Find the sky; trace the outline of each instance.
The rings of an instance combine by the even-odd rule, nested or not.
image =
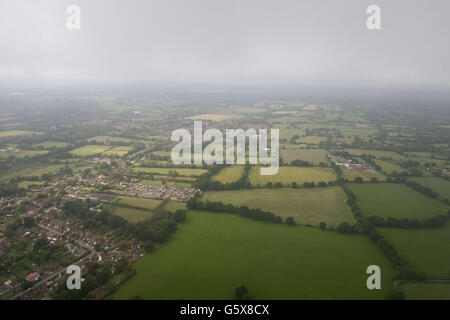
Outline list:
[[[450,1],[445,0],[254,0],[9,0],[0,0],[0,77],[3,81],[24,79],[40,81],[47,79],[110,82],[172,82],[220,84],[253,84],[390,87],[419,88],[450,88]],[[374,4],[381,8],[381,30],[367,30],[367,7]],[[81,10],[81,30],[70,30],[65,26],[69,15],[66,11],[69,5],[78,5]]]

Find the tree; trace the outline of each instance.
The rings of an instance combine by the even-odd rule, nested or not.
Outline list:
[[[148,253],[152,252],[152,250],[153,252],[155,248],[155,244],[150,240],[146,240],[148,241],[145,241],[144,246],[144,250]]]
[[[327,230],[327,224],[324,222],[320,222],[319,226],[320,228],[325,230],[326,228]]]
[[[35,219],[32,217],[25,217],[24,220],[24,227],[26,228],[30,228],[34,226],[35,224]]]
[[[405,298],[405,296],[403,292],[398,289],[392,289],[389,293],[388,298],[391,300],[404,300]]]
[[[248,295],[248,291],[246,287],[247,286],[242,285],[238,287],[237,287],[235,291],[236,298],[240,300],[247,300],[251,298]]]
[[[296,225],[295,219],[294,218],[290,216],[291,217],[287,217],[286,222],[286,224],[292,226]]]
[[[186,210],[180,209],[174,213],[173,219],[177,222],[177,223],[185,221],[186,217]]]
[[[127,259],[123,258],[116,263],[115,268],[116,273],[121,273],[125,271],[129,263],[129,261]]]

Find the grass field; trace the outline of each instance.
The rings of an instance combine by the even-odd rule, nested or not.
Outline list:
[[[361,177],[365,181],[370,181],[372,177],[374,177],[378,179],[378,181],[382,181],[386,180],[386,176],[374,170],[364,170],[360,171],[354,170],[348,170],[344,169],[342,173],[343,178],[349,180],[347,181],[352,181],[357,177]]]
[[[295,182],[299,185],[303,185],[304,182],[315,182],[317,183],[321,181],[327,182],[337,180],[333,170],[329,168],[307,167],[303,167],[283,166],[279,167],[278,173],[274,175],[260,175],[260,168],[256,166],[252,166],[249,175],[249,180],[253,186],[258,186],[256,185],[265,186],[269,182],[275,183],[280,182],[284,185],[289,185],[293,182]]]
[[[315,165],[317,165],[321,162],[327,163],[327,157],[328,153],[327,150],[315,149],[291,149],[287,150],[282,148],[281,152],[281,156],[284,162],[285,163],[289,163],[294,160],[302,160],[307,161]]]
[[[118,147],[113,147],[103,152],[103,154],[108,155],[115,155],[122,156],[126,154],[126,153],[132,149],[131,147],[125,146],[116,146]]]
[[[162,204],[162,200],[152,199],[147,198],[133,197],[120,196],[115,199],[119,200],[119,203],[122,204],[141,207],[147,209],[152,210],[156,208],[158,206]]]
[[[112,206],[114,214],[123,218],[130,222],[138,222],[143,221],[149,218],[153,215],[153,212],[149,211],[131,208],[116,206]]]
[[[18,183],[18,187],[23,188],[27,188],[31,185],[38,185],[38,186],[42,185],[42,182],[40,181],[22,181]]]
[[[90,138],[87,140],[90,142],[95,140],[95,141],[104,143],[108,144],[112,142],[131,142],[134,140],[127,138],[116,137],[106,136],[98,136]]]
[[[217,174],[213,176],[211,180],[220,182],[224,184],[235,182],[241,177],[244,171],[244,166],[242,165],[236,165],[234,166],[230,166],[223,169]]]
[[[318,144],[322,142],[326,142],[327,140],[327,138],[326,137],[318,136],[307,136],[297,139],[298,144],[299,143],[312,144]]]
[[[376,216],[402,218],[415,218],[420,219],[435,216],[439,214],[446,214],[449,208],[440,201],[433,199],[427,197],[402,184],[378,183],[372,184],[347,184],[354,193],[358,204],[364,216]]]
[[[163,180],[158,180],[142,179],[142,180],[138,182],[142,184],[153,185],[159,185],[157,186],[165,185],[171,187],[179,187],[186,188],[191,187],[191,183],[179,181],[169,181],[165,180],[163,183]]]
[[[186,209],[186,204],[182,202],[170,201],[163,206],[163,209],[169,211],[174,212],[180,209]]]
[[[382,160],[375,160],[376,165],[379,165],[384,173],[389,174],[393,173],[395,171],[398,173],[405,171],[407,171],[407,170],[394,163],[388,161]]]
[[[414,178],[408,178],[408,180],[414,181],[426,187],[428,187],[432,190],[438,193],[441,197],[446,198],[450,200],[450,182],[438,177],[416,177]]]
[[[448,221],[442,228],[432,229],[416,229],[412,230],[402,229],[380,228],[379,231],[384,235],[387,240],[391,242],[404,257],[417,269],[425,272],[429,279],[450,279],[450,224]]]
[[[233,114],[202,114],[198,115],[185,118],[187,119],[194,120],[199,120],[214,121],[218,122],[220,121],[229,120],[238,119],[242,117],[241,115]]]
[[[9,130],[7,131],[0,131],[0,137],[4,137],[19,136],[30,135],[37,134],[41,134],[41,132],[37,132],[21,130]]]
[[[220,201],[226,203],[230,203],[237,206],[245,205],[251,208],[259,208],[266,211],[271,211],[279,215],[284,219],[290,216],[294,217],[295,221],[300,224],[304,224],[319,225],[320,222],[325,222],[330,226],[336,226],[342,222],[348,222],[352,225],[355,221],[351,212],[346,203],[346,196],[340,187],[328,187],[324,188],[299,188],[267,189],[255,189],[232,191],[214,191],[206,192],[202,198],[206,201]]]
[[[314,228],[302,227],[293,228],[288,226],[254,221],[231,214],[226,214],[189,211],[186,223],[180,225],[178,230],[167,243],[160,246],[155,252],[140,259],[135,263],[136,275],[120,286],[111,298],[118,299],[128,299],[137,295],[145,299],[235,299],[234,292],[239,285],[246,285],[252,299],[379,299],[386,298],[394,272],[390,264],[366,236],[346,235]],[[382,290],[368,290],[366,286],[367,275],[366,268],[373,264],[379,265],[383,271]]]
[[[445,283],[441,282],[407,282],[400,285],[400,289],[404,292],[406,300],[450,300],[450,282]]]
[[[51,165],[37,166],[13,171],[1,172],[0,179],[3,180],[11,179],[11,178],[19,176],[25,177],[34,176],[39,176],[45,173],[55,173],[61,168],[65,166],[61,164],[49,164]]]
[[[110,148],[109,146],[97,145],[87,145],[73,150],[69,152],[77,156],[87,156],[102,153],[106,151],[106,150]]]
[[[207,172],[207,170],[203,169],[180,168],[154,168],[140,167],[136,167],[132,169],[138,172],[142,172],[160,174],[166,175],[171,171],[176,171],[179,175],[184,176],[190,177],[191,176],[198,176],[202,174]]]
[[[40,143],[32,145],[35,147],[42,147],[45,149],[51,148],[54,147],[59,147],[57,148],[65,147],[69,145],[69,143],[65,142],[64,142],[47,141]]]

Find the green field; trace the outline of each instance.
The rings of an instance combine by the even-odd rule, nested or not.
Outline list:
[[[415,230],[402,229],[380,228],[380,232],[384,235],[386,239],[392,243],[397,249],[412,265],[415,268],[426,273],[428,279],[450,279],[450,224],[448,221],[442,228],[432,229],[413,229]]]
[[[299,185],[303,185],[304,182],[315,182],[317,183],[322,181],[327,182],[337,180],[333,170],[329,168],[309,167],[303,167],[283,166],[279,167],[278,173],[274,175],[260,175],[260,168],[256,166],[252,166],[249,175],[249,180],[252,185],[257,186],[257,185],[264,186],[269,182],[275,183],[280,182],[284,185],[289,185],[293,182],[295,182]]]
[[[206,192],[203,197],[204,201],[231,203],[236,206],[247,206],[251,208],[259,208],[263,210],[273,212],[281,216],[283,220],[287,217],[292,216],[298,224],[304,224],[319,225],[320,222],[325,222],[330,226],[336,226],[342,222],[348,222],[352,225],[355,221],[351,212],[346,202],[346,196],[340,187],[327,187],[323,188],[306,188],[256,189],[225,191],[214,191]]]
[[[442,197],[450,200],[450,182],[438,177],[418,177],[414,178],[408,178],[408,180],[414,181],[418,183],[423,186],[427,187],[436,192]]]
[[[44,150],[20,150],[22,151],[14,152],[0,152],[0,158],[7,158],[12,156],[16,158],[34,157],[48,153],[48,151]]]
[[[198,176],[202,174],[207,172],[207,170],[203,169],[180,168],[154,168],[140,167],[136,167],[132,169],[138,172],[153,173],[167,175],[170,171],[174,171],[178,173],[179,175],[184,176],[190,177],[191,176]]]
[[[302,227],[293,228],[288,226],[254,221],[231,214],[200,212],[189,212],[187,222],[181,225],[170,241],[160,246],[155,252],[140,259],[135,263],[136,275],[120,286],[111,298],[128,299],[137,295],[145,299],[235,299],[234,291],[237,286],[246,285],[252,299],[384,299],[390,287],[394,272],[390,264],[366,236],[346,235],[314,228]],[[383,271],[382,290],[368,290],[366,286],[366,268],[373,264],[379,265]]]
[[[443,282],[407,282],[400,285],[400,289],[404,292],[406,300],[450,300],[450,282],[445,283]]]
[[[32,145],[35,147],[42,147],[45,149],[51,148],[54,147],[59,147],[57,148],[65,147],[69,145],[69,143],[65,142],[64,142],[47,141],[40,143]]]
[[[123,218],[130,222],[138,222],[143,221],[149,218],[153,215],[153,212],[145,210],[142,210],[131,208],[117,206],[113,206],[113,210],[114,214]]]
[[[124,142],[129,143],[127,142],[131,142],[134,140],[127,138],[116,137],[106,136],[96,136],[88,139],[89,142],[94,141],[109,144],[112,142]]]
[[[103,153],[104,152],[111,147],[108,146],[98,145],[88,145],[69,151],[73,154],[77,156],[86,156]]]
[[[157,180],[143,179],[142,180],[138,182],[142,184],[152,185],[156,185],[160,186],[165,185],[171,187],[177,187],[186,188],[191,187],[191,183],[187,182],[177,181]]]
[[[238,181],[239,179],[242,175],[244,171],[244,166],[242,165],[237,165],[233,166],[230,166],[223,169],[217,174],[213,176],[211,180],[213,181],[217,181],[224,184],[231,183]]]
[[[115,155],[122,156],[126,154],[126,153],[132,149],[131,147],[123,146],[116,146],[118,147],[114,147],[110,148],[103,152],[103,154],[108,155]]]
[[[161,200],[146,198],[136,197],[132,197],[120,196],[116,198],[119,202],[121,204],[135,206],[147,209],[152,210],[161,205],[163,201]]]
[[[440,201],[429,198],[402,184],[378,183],[368,184],[350,184],[346,185],[355,193],[357,203],[361,209],[364,216],[375,216],[401,218],[416,218],[418,219],[431,217],[447,213],[448,207]]]
[[[43,184],[42,183],[41,181],[22,181],[18,183],[18,187],[27,189],[30,185],[35,185],[39,186]]]
[[[351,170],[343,169],[342,174],[343,178],[351,182],[352,181],[357,177],[361,177],[364,181],[370,181],[373,177],[377,178],[378,181],[384,181],[386,180],[386,176],[374,170],[365,170],[359,171],[355,170]]]
[[[285,163],[289,163],[294,160],[302,160],[307,161],[315,165],[317,165],[322,162],[326,163],[328,162],[327,158],[328,152],[327,150],[315,149],[281,149],[281,156],[284,162]]]
[[[298,143],[311,144],[319,144],[322,142],[326,142],[327,140],[327,138],[326,137],[318,136],[306,136],[308,137],[303,137],[297,140]]]
[[[379,165],[384,173],[389,174],[393,173],[394,171],[398,173],[405,171],[407,171],[407,170],[394,163],[388,161],[382,160],[377,160],[375,161],[376,165]]]
[[[169,211],[174,212],[180,209],[186,209],[186,203],[173,201],[168,201],[163,207],[163,209]]]
[[[9,130],[7,131],[0,131],[0,137],[4,137],[19,136],[30,135],[37,134],[41,134],[41,132],[36,132],[21,130]]]
[[[21,169],[13,171],[1,172],[0,179],[2,180],[6,180],[10,179],[14,177],[23,176],[21,177],[39,176],[43,174],[50,173],[55,173],[61,168],[65,166],[61,164],[49,164],[51,165],[37,166],[36,166],[24,169]]]

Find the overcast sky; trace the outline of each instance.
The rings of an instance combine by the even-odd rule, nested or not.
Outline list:
[[[132,81],[253,84],[271,84],[418,87],[450,88],[450,0],[444,0],[245,0],[0,0],[0,79],[80,79],[106,81]],[[366,9],[371,3],[381,6],[382,31],[369,31],[366,27]],[[81,9],[81,30],[71,31],[66,28],[67,6],[76,3]]]

